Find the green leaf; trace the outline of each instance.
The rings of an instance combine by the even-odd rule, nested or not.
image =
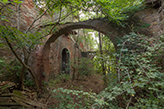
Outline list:
[[[15,0],[13,2],[18,4],[23,3],[23,1]]]
[[[2,0],[4,1],[0,1],[2,3],[8,3],[8,0]]]
[[[127,91],[129,94],[135,94],[135,93],[134,89],[128,88]]]

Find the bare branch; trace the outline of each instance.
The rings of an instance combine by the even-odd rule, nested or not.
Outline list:
[[[129,109],[130,101],[131,103],[132,96],[131,96],[127,105],[126,109]]]
[[[56,25],[53,26],[50,31],[51,34],[52,31],[55,27],[58,23],[59,24],[61,18],[62,6],[61,4],[60,8],[60,12],[58,22],[57,21]]]
[[[34,19],[34,20],[31,24],[27,29],[25,32],[25,34],[29,32],[29,31],[36,21],[40,19],[42,17],[44,17],[42,16],[46,14],[47,10],[41,14],[38,18]],[[26,49],[26,50],[29,54],[30,55],[31,48],[32,46],[29,48],[29,52],[25,47],[22,48],[25,49]]]
[[[62,9],[62,6],[60,6],[60,12],[58,22],[60,22]]]
[[[17,9],[17,29],[20,30],[20,8],[21,4],[18,4]]]
[[[31,24],[27,29],[25,32],[26,34],[28,32],[35,22],[41,18],[42,16],[46,14],[47,10],[41,14],[38,18],[34,19],[34,20]]]
[[[57,22],[55,22],[51,24],[48,24],[40,26],[40,28],[44,28],[48,26],[54,26],[55,25],[56,26],[61,23]],[[60,20],[60,22],[66,19],[68,16],[77,11],[77,10],[74,11],[69,13]],[[59,18],[58,17],[58,19],[59,19]]]

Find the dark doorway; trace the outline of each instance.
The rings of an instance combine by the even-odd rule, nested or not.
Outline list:
[[[70,74],[70,56],[69,52],[65,47],[62,52],[62,73]]]

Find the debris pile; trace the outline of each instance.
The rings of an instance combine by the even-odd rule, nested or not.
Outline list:
[[[33,92],[27,88],[24,88],[23,91],[21,91],[15,90],[16,84],[12,82],[4,81],[2,82],[0,82],[0,109],[2,108],[3,109],[22,109],[23,107],[26,108],[36,108],[43,109],[45,106],[41,103],[37,101],[37,93],[35,92]]]

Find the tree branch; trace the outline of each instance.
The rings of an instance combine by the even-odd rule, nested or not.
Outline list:
[[[24,67],[30,72],[34,79],[37,89],[37,92],[39,90],[39,86],[35,75],[31,69],[27,66],[17,54],[14,50],[11,44],[6,36],[4,38],[6,41],[9,47],[15,56]],[[3,34],[5,34],[4,32]]]
[[[34,19],[34,20],[31,24],[27,29],[25,32],[25,33],[29,33],[28,32],[35,22],[40,19],[43,15],[46,15],[44,14],[48,11],[47,10],[41,14],[38,18]]]
[[[40,26],[40,28],[44,28],[48,26],[54,26],[55,25],[56,26],[61,23],[58,22],[55,22],[53,23]],[[76,9],[75,11],[71,12],[65,16],[59,21],[61,21],[65,20],[68,16],[77,11]],[[58,19],[59,19],[59,18],[58,17]]]
[[[126,109],[129,109],[130,101],[131,103],[132,96],[131,96],[127,105]]]
[[[4,5],[0,8],[0,12],[1,12],[3,8],[7,7],[9,5],[14,5],[12,3],[8,3],[5,5],[1,4]]]
[[[56,24],[56,25],[53,26],[50,31],[51,34],[52,31],[55,27],[58,23],[59,24],[61,18],[62,6],[61,4],[60,8],[60,12],[58,20]]]
[[[43,38],[51,34],[49,33],[35,40],[35,42],[31,44],[31,46],[29,48],[30,52],[33,45],[34,47],[34,44]]]

